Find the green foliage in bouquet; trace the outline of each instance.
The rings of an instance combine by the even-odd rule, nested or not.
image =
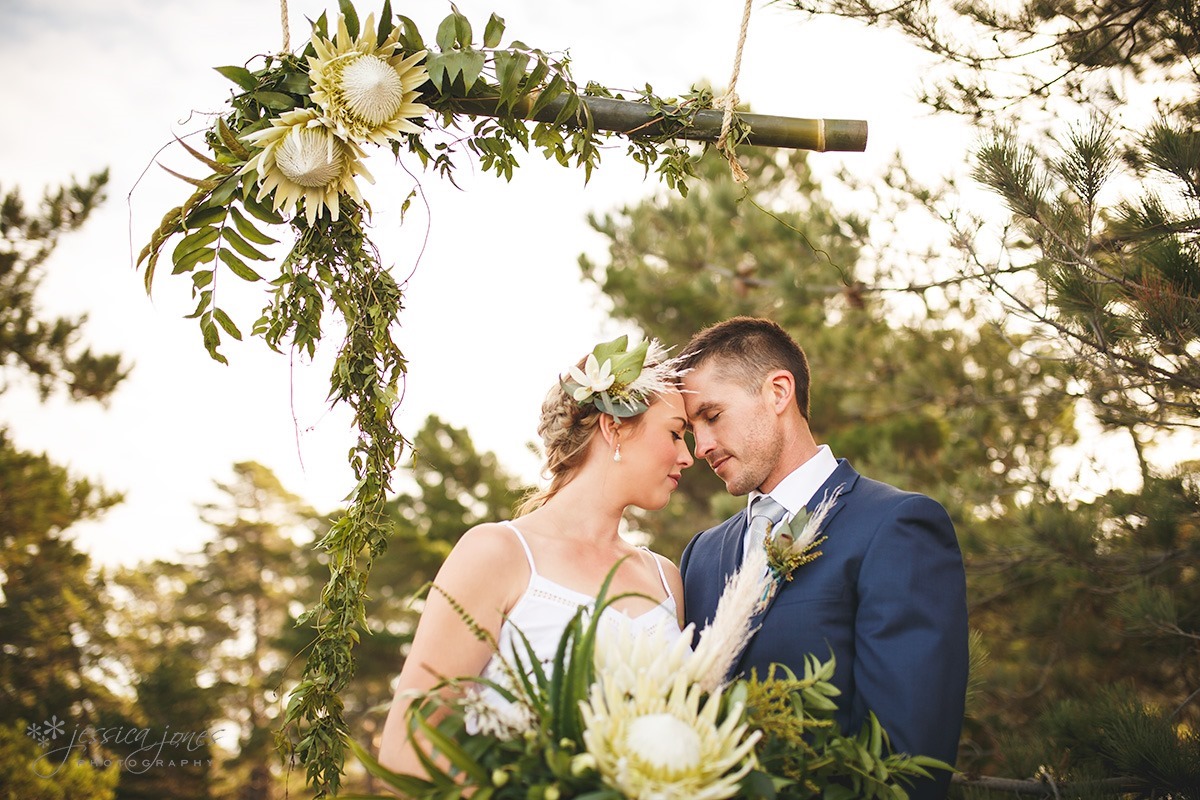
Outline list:
[[[803,679],[783,665],[773,665],[764,680],[755,675],[734,685],[730,692],[731,697],[744,698],[747,718],[752,726],[764,732],[757,749],[760,768],[745,780],[743,797],[818,797],[846,800],[853,798],[898,798],[903,796],[903,779],[929,775],[929,770],[951,768],[935,758],[893,753],[886,733],[873,713],[856,737],[844,736],[832,718],[840,692],[832,683],[836,660],[821,661],[811,654],[806,657]]]
[[[690,629],[675,644],[618,625],[601,629],[603,611],[620,597],[606,599],[611,572],[593,610],[582,606],[563,633],[553,663],[543,668],[528,641],[518,634],[524,648],[507,668],[508,682],[476,678],[447,680],[411,706],[409,728],[424,737],[436,752],[419,755],[428,777],[397,774],[383,767],[355,740],[348,744],[370,773],[406,797],[490,800],[568,800],[638,800],[659,797],[689,797],[697,800],[799,798],[906,798],[903,781],[951,767],[933,758],[892,753],[886,734],[874,716],[857,736],[844,736],[833,719],[839,690],[831,683],[836,663],[809,656],[802,679],[784,667],[707,692],[694,673]],[[492,689],[522,713],[504,715],[518,724],[467,723],[479,710],[477,690],[463,688],[467,682]],[[495,642],[458,609],[478,637]],[[380,800],[374,795],[349,795],[346,800]]]

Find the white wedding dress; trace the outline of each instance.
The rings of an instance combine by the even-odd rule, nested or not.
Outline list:
[[[482,672],[483,678],[505,686],[511,685],[505,664],[529,663],[529,652],[525,639],[544,668],[552,664],[564,631],[580,607],[593,608],[596,598],[562,585],[539,574],[531,550],[519,529],[509,521],[501,523],[513,531],[525,551],[530,571],[529,585],[502,623],[497,641],[498,651],[489,661]],[[601,614],[600,625],[642,636],[658,637],[667,648],[681,637],[676,602],[658,558],[653,556],[666,595],[666,600],[639,615],[631,616],[609,605]],[[470,733],[481,730],[502,734],[506,728],[518,730],[526,726],[520,715],[524,712],[490,687],[481,687],[468,707],[467,724]]]

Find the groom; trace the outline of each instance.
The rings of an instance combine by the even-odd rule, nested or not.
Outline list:
[[[768,320],[737,316],[699,332],[682,352],[691,371],[684,377],[684,400],[696,441],[696,458],[705,458],[733,496],[749,495],[748,507],[766,494],[783,508],[767,504],[788,519],[841,489],[821,531],[826,537],[820,558],[798,568],[758,620],[758,629],[733,673],[765,675],[771,663],[781,663],[802,674],[805,654],[836,657],[835,685],[841,690],[836,717],[844,732],[855,735],[873,710],[899,753],[929,755],[954,764],[963,716],[968,663],[964,567],[952,524],[945,510],[932,499],[865,478],[815,440],[809,426],[809,368],[803,351],[781,327]],[[687,621],[701,628],[712,618],[726,578],[740,566],[749,538],[747,509],[692,539],[681,558]],[[950,774],[937,770],[935,779],[916,782],[908,794],[924,800],[945,797]]]

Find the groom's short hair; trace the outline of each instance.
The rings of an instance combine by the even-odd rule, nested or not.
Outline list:
[[[787,370],[794,378],[796,403],[803,417],[809,419],[810,391],[810,374],[808,360],[803,350],[781,326],[768,319],[738,316],[726,320],[706,328],[695,334],[684,349],[682,359],[686,368],[697,369],[710,363],[715,363],[720,374],[744,387],[748,391],[757,393],[767,373],[780,369]]]

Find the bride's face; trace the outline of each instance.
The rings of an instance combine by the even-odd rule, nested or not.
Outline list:
[[[682,395],[677,390],[659,396],[650,406],[627,437],[621,436],[621,460],[618,471],[629,493],[628,503],[650,511],[664,507],[677,487],[682,471],[694,462],[684,437],[688,425]]]

